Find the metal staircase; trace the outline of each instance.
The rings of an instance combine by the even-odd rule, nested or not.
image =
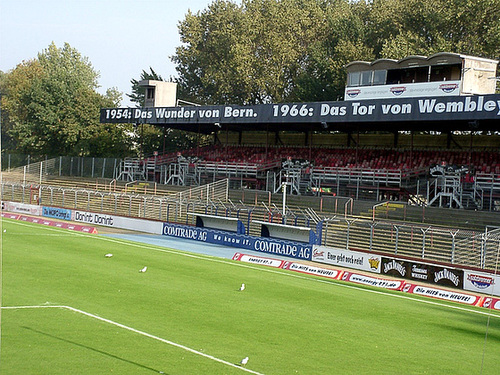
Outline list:
[[[437,177],[429,186],[428,191],[428,202],[427,206],[436,206],[442,208],[448,208],[477,209],[480,207],[481,197],[480,191],[472,187],[468,188],[468,184],[464,183],[461,173],[453,172],[446,172]]]
[[[436,204],[440,207],[453,207],[454,203],[458,208],[463,208],[462,199],[462,186],[460,182],[460,175],[453,173],[450,174],[445,172],[442,176],[437,176],[434,182],[434,195],[429,201],[429,206],[432,206]]]

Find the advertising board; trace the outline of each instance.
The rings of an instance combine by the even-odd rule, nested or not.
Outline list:
[[[381,256],[374,254],[365,253],[322,246],[314,246],[311,260],[316,262],[355,269],[373,272],[380,273],[380,268]]]
[[[20,221],[28,222],[57,228],[66,229],[88,233],[93,234],[97,233],[97,229],[91,226],[75,224],[70,222],[60,221],[56,221],[48,219],[42,217],[23,215],[18,215],[8,214],[6,215],[2,214],[2,216]]]
[[[286,262],[287,261],[275,259],[257,256],[254,256],[246,254],[239,253],[235,253],[231,259],[236,260],[248,263],[260,265],[264,265],[275,268],[281,268]]]
[[[342,273],[342,271],[314,266],[293,262],[286,262],[282,268],[297,272],[318,276],[334,279],[338,279]]]
[[[439,288],[413,284],[409,283],[404,285],[403,291],[409,293],[423,296],[445,300],[462,303],[470,305],[475,305],[480,301],[480,297],[475,295],[468,294],[460,292],[452,291]]]
[[[500,296],[500,276],[488,273],[465,270],[464,273],[464,289],[469,291],[491,295]]]
[[[401,290],[405,283],[404,281],[379,278],[361,274],[349,272],[344,272],[342,275],[342,280],[359,284],[367,285],[382,288],[394,290]]]
[[[78,222],[95,225],[125,229],[142,232],[156,234],[162,234],[163,224],[162,222],[118,216],[85,211],[73,210],[72,215],[72,220]]]
[[[487,297],[483,299],[481,306],[485,308],[488,308],[496,310],[500,310],[500,299],[497,298]]]
[[[64,220],[71,220],[71,210],[62,208],[58,208],[43,206],[42,209],[42,216],[52,218]]]
[[[15,220],[19,220],[19,218],[23,215],[11,213],[6,212],[2,212],[1,216],[5,218]]]
[[[401,277],[407,279],[441,285],[449,287],[463,288],[464,271],[450,267],[446,267],[401,260],[396,258],[382,257],[381,262],[381,273],[395,277]]]
[[[2,204],[4,210],[7,211],[12,212],[29,215],[41,216],[41,206],[37,205],[27,204],[17,202],[3,201]]]
[[[193,227],[176,224],[167,223],[163,223],[163,235],[176,237],[217,244],[261,252],[269,254],[277,255],[306,260],[311,260],[312,245],[305,244],[297,242],[272,239],[268,239],[240,234],[215,230],[214,229]]]

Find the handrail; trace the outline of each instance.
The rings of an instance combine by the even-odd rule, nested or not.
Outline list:
[[[375,220],[375,214],[376,208],[384,205],[388,205],[390,202],[388,201],[384,201],[386,202],[383,202],[376,204],[372,207],[372,219]]]
[[[110,192],[113,191],[113,192],[116,191],[116,185],[117,181],[116,178],[112,180],[111,180],[109,184],[109,190]],[[112,191],[111,189],[111,185],[115,185],[114,186]]]
[[[351,207],[350,208],[351,214],[352,216],[353,204],[353,198],[351,198],[345,203],[344,208],[344,217],[347,217],[348,216],[347,211],[349,209],[347,209],[349,202]]]

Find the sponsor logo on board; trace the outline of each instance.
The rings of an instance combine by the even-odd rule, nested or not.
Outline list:
[[[406,90],[406,87],[402,86],[397,86],[399,87],[392,87],[391,86],[390,91],[393,95],[398,96],[402,95]]]
[[[458,84],[454,83],[450,84],[441,84],[439,87],[439,89],[446,93],[451,93],[456,90],[459,86]]]
[[[476,288],[481,289],[486,289],[489,287],[494,284],[494,279],[490,277],[473,274],[469,274],[466,279],[473,284]]]

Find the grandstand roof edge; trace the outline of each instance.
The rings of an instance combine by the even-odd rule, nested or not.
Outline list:
[[[424,62],[428,62],[438,57],[454,57],[458,59],[464,59],[475,60],[493,63],[498,64],[499,62],[498,60],[468,55],[458,53],[446,52],[440,52],[429,56],[417,55],[410,55],[398,60],[396,59],[383,58],[372,61],[363,61],[361,60],[353,61],[345,65],[344,64],[344,68],[348,68],[352,66],[359,65],[373,66],[384,62],[394,64],[394,66],[398,66],[405,61],[410,60],[420,60]]]
[[[303,103],[278,103],[251,105],[216,105],[193,107],[108,108],[101,109],[100,123],[144,123],[196,132],[209,133],[225,130],[239,131],[264,130],[271,128],[286,131],[329,131],[336,130],[343,131],[368,129],[369,130],[442,130],[497,130],[500,119],[500,94],[488,95],[427,97],[315,102]]]

